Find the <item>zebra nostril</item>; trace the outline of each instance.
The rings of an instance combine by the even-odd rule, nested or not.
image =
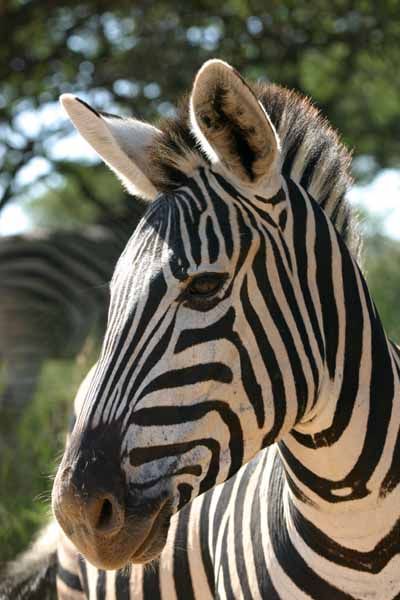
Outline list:
[[[113,507],[111,502],[106,498],[103,502],[100,514],[98,520],[96,528],[99,530],[108,528],[113,519]]]
[[[91,501],[87,508],[87,517],[91,526],[96,533],[106,536],[113,535],[120,531],[124,523],[124,509],[120,502],[111,494],[107,494],[107,496],[104,496]]]

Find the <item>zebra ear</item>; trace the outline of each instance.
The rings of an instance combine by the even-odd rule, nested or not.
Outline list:
[[[159,133],[158,129],[146,123],[133,119],[127,119],[105,113],[98,112],[82,100],[70,94],[63,94],[59,100],[75,127],[84,138],[115,173],[130,192],[147,199],[152,199],[156,196],[157,191],[150,179],[150,167],[148,159],[148,150]]]
[[[277,134],[265,110],[259,102],[253,92],[237,71],[223,61],[214,59],[205,63],[196,76],[190,101],[190,115],[193,132],[212,162],[220,162],[235,176],[248,185],[259,185],[262,180],[267,181],[280,172],[280,146]]]

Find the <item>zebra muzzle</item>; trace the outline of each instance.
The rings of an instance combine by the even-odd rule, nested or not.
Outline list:
[[[82,554],[94,565],[103,569],[115,569],[120,568],[131,562],[145,563],[159,555],[166,541],[171,513],[171,502],[168,490],[164,487],[150,497],[145,491],[136,490],[132,495],[132,489],[127,486],[123,477],[104,457],[98,458],[91,449],[90,454],[81,452],[78,458],[68,463],[61,464],[54,483],[53,492],[53,511],[61,527]]]

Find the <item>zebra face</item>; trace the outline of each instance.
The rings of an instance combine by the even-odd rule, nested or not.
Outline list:
[[[160,163],[151,164],[151,144],[162,143],[160,131],[136,122],[123,123],[94,111],[67,97],[66,106],[77,127],[125,182],[146,197],[158,194],[121,256],[112,281],[109,320],[101,356],[86,392],[72,436],[54,486],[53,503],[56,516],[74,543],[96,566],[115,569],[129,561],[146,562],[159,554],[165,542],[170,516],[197,495],[226,480],[263,447],[279,439],[303,415],[313,392],[311,385],[300,399],[285,343],[290,336],[291,322],[286,322],[280,306],[289,287],[294,298],[295,283],[285,230],[292,217],[286,186],[280,172],[280,144],[268,116],[248,86],[232,68],[219,61],[210,61],[197,74],[190,103],[192,134],[198,145],[197,154],[170,159],[163,165],[180,181],[170,190],[162,188]],[[135,130],[138,137],[137,145],[128,140]],[[179,149],[179,137],[175,131],[174,144]]]
[[[90,415],[86,417],[92,430],[116,422],[121,424],[122,462],[126,480],[149,490],[167,480],[173,487],[174,508],[179,508],[191,498],[231,476],[263,446],[267,438],[276,439],[281,432],[283,421],[282,414],[276,419],[272,389],[261,390],[266,358],[257,347],[256,335],[263,315],[272,322],[266,303],[268,286],[258,287],[270,277],[266,268],[269,239],[277,247],[281,233],[279,227],[272,219],[265,223],[251,208],[252,197],[240,196],[235,202],[227,180],[210,169],[201,169],[174,193],[161,196],[155,203],[131,240],[118,264],[111,286],[111,302],[109,326],[99,367],[107,370],[99,376],[99,385],[105,385],[101,398],[96,385],[96,397],[89,403]],[[274,206],[286,204],[284,192],[274,195]],[[120,365],[109,371],[110,361],[117,360]]]

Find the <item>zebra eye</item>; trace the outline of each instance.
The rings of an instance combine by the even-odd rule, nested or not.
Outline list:
[[[192,280],[187,288],[188,293],[193,296],[208,297],[213,295],[218,292],[224,281],[226,277],[222,278],[220,274],[209,273],[207,274],[200,275],[192,279]]]
[[[216,273],[205,273],[201,275],[194,276],[188,285],[185,290],[185,299],[188,300],[192,299],[205,300],[214,297],[221,288],[227,276],[226,274]]]

